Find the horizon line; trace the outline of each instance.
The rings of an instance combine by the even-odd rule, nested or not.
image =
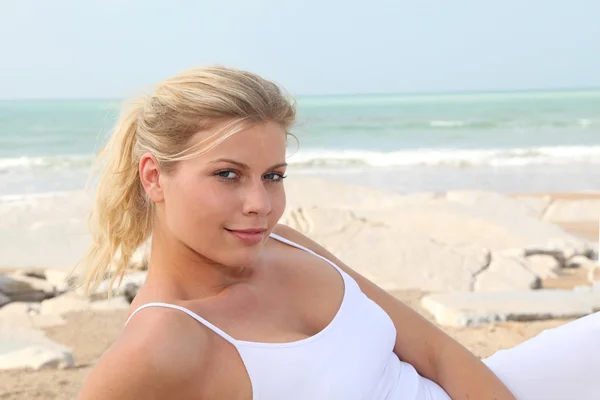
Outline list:
[[[475,95],[490,94],[524,94],[547,93],[574,92],[591,92],[600,91],[600,86],[596,87],[549,88],[539,89],[499,89],[481,90],[449,91],[433,91],[411,92],[365,92],[343,93],[305,94],[292,96],[297,99],[306,98],[333,98],[356,97],[381,97],[404,96],[410,97],[429,96]],[[0,101],[4,102],[7,101],[121,101],[126,100],[130,97],[42,97],[0,97]]]

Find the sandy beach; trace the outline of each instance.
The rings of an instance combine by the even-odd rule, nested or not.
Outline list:
[[[416,193],[401,195],[315,179],[297,179],[288,186],[288,209],[283,220],[323,244],[351,266],[436,323],[436,317],[423,306],[422,299],[430,293],[465,292],[476,294],[492,291],[535,291],[551,289],[571,290],[576,287],[591,285],[590,269],[594,262],[591,257],[597,257],[598,220],[600,216],[600,193],[577,193],[515,194],[507,196],[491,192]],[[79,255],[86,242],[83,226],[88,199],[82,194],[63,197],[0,203],[0,240],[4,243],[0,271],[5,276],[14,276],[15,271],[37,271],[38,276],[49,270],[66,270]],[[41,330],[50,341],[69,347],[74,363],[70,368],[47,367],[36,370],[13,368],[0,370],[0,400],[73,399],[93,365],[120,333],[128,311],[121,304],[112,308],[60,309],[61,324],[46,323],[27,327]],[[514,346],[546,329],[558,326],[569,320],[562,318],[539,320],[509,321],[461,327],[439,324],[443,329],[480,357],[486,357],[501,349]],[[514,271],[504,271],[508,264],[493,264],[501,257],[516,249],[530,249],[550,243],[564,257],[562,265],[549,265],[556,259],[551,257],[540,263],[542,255],[522,256],[528,262],[526,271],[513,280]],[[483,248],[491,258],[485,271],[460,270],[457,264],[467,265],[459,256],[468,258],[481,253]],[[20,302],[13,301],[0,309],[0,325],[16,326],[22,321],[1,311]],[[376,266],[367,266],[363,259],[368,255],[381,262]],[[314,195],[324,190],[331,194],[326,199]],[[31,243],[35,243],[39,253],[31,254]],[[44,300],[36,318],[44,316]],[[0,356],[11,353],[0,345]],[[569,262],[577,257],[581,266]],[[68,292],[56,297],[74,295]],[[600,279],[599,272],[591,278]],[[366,237],[374,238],[370,244]]]

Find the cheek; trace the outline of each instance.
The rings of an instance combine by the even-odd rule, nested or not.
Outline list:
[[[181,179],[169,186],[165,194],[167,220],[170,228],[176,235],[183,239],[200,233],[198,227],[201,226],[208,229],[210,220],[215,218],[218,214],[218,195],[208,180],[187,178],[187,177]]]
[[[271,206],[272,208],[271,217],[274,221],[273,222],[274,225],[280,219],[284,212],[286,207],[286,196],[285,191],[283,187],[281,187],[272,194],[271,199]]]
[[[232,195],[231,191],[224,190],[223,185],[218,183],[203,182],[203,184],[186,188],[184,196],[184,204],[182,204],[182,211],[187,212],[187,218],[198,223],[221,220],[225,217],[231,215],[232,209],[236,207],[236,197]],[[204,225],[208,228],[210,225]]]

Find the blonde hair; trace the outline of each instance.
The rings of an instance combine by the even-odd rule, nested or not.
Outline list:
[[[139,177],[139,162],[142,155],[150,151],[156,158],[160,169],[166,173],[172,172],[177,162],[191,158],[208,150],[239,131],[248,124],[271,122],[279,123],[287,132],[295,120],[295,102],[274,83],[249,72],[221,67],[204,67],[190,70],[165,80],[157,85],[153,93],[133,101],[124,109],[107,144],[101,151],[92,174],[100,172],[95,198],[95,203],[89,218],[89,225],[92,235],[92,244],[80,263],[85,268],[79,280],[86,294],[95,291],[102,280],[110,276],[108,294],[118,277],[120,284],[132,255],[151,235],[154,213],[154,206],[145,193]],[[217,128],[218,130],[194,146],[190,146],[190,140],[197,132]]]

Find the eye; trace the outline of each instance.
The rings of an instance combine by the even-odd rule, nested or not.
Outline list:
[[[269,181],[274,182],[280,182],[287,177],[282,174],[283,173],[275,172],[271,172],[273,173],[268,173],[264,175],[264,178]]]
[[[226,180],[233,180],[238,178],[238,174],[235,171],[231,170],[224,170],[217,172],[215,175]]]

